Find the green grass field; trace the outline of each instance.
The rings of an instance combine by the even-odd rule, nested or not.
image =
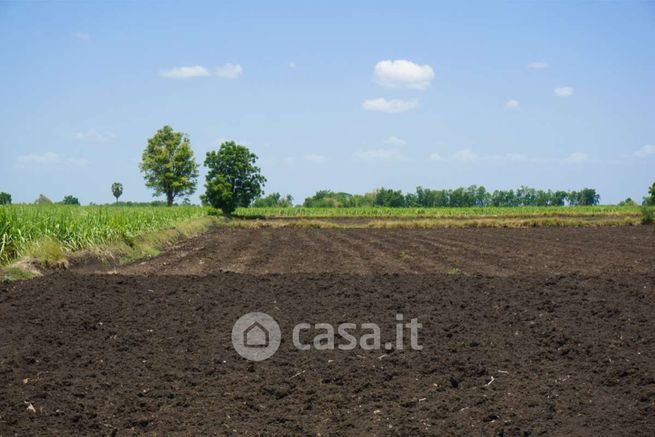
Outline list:
[[[588,217],[592,216],[613,217],[640,217],[640,207],[632,206],[595,206],[557,207],[552,206],[548,207],[490,207],[482,208],[478,207],[462,208],[396,208],[380,207],[346,208],[238,208],[234,216],[246,218],[337,218],[341,217],[352,218],[360,217],[365,218],[476,218],[484,217],[489,218],[501,217],[506,218],[559,217]]]
[[[207,209],[193,206],[180,206],[172,208],[159,207],[74,206],[54,205],[10,205],[0,207],[0,265],[28,254],[34,246],[45,241],[54,242],[67,251],[73,251],[117,241],[131,245],[135,238],[145,233],[164,229],[194,218],[207,215]]]

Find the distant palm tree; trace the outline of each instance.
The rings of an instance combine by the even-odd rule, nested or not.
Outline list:
[[[114,182],[111,187],[111,188],[113,195],[116,199],[116,203],[117,203],[120,196],[122,195],[123,191],[123,185],[119,182]]]

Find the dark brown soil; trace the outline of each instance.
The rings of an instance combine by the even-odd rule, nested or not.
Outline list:
[[[560,229],[343,230],[319,229],[216,230],[185,242],[159,258],[112,270],[87,266],[25,282],[0,285],[0,435],[272,435],[655,435],[655,227]],[[291,329],[299,322],[355,323],[376,322],[382,327],[383,342],[392,338],[396,312],[419,319],[421,351],[298,351],[291,344]],[[281,347],[272,358],[254,364],[235,353],[230,340],[232,325],[244,312],[263,311],[277,319],[284,333]]]

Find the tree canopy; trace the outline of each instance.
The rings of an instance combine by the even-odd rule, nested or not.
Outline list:
[[[198,166],[195,160],[188,136],[180,132],[175,132],[171,126],[166,125],[155,133],[153,137],[149,139],[146,148],[143,153],[140,168],[144,175],[147,187],[154,189],[154,196],[165,194],[168,207],[172,205],[176,197],[189,195],[195,192],[198,174]]]
[[[237,207],[247,207],[256,198],[263,194],[263,189],[266,179],[261,173],[260,168],[255,165],[258,157],[245,146],[237,144],[232,141],[221,143],[219,151],[211,151],[207,153],[204,164],[208,169],[205,186],[205,194],[201,196],[203,203],[208,204],[215,208],[220,209],[226,214],[231,214]]]

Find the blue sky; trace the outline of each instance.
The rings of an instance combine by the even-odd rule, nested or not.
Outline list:
[[[227,138],[249,146],[260,158],[259,164],[268,180],[265,192],[291,193],[298,202],[320,188],[362,193],[381,186],[413,191],[415,187],[449,188],[479,184],[491,190],[529,185],[536,188],[575,189],[587,186],[598,188],[603,203],[615,203],[629,196],[640,201],[655,178],[655,2],[162,2],[0,2],[0,190],[12,193],[15,202],[32,202],[41,192],[57,201],[67,194],[77,195],[83,203],[112,201],[110,186],[115,180],[124,183],[124,200],[152,200],[137,166],[148,137],[165,123],[189,134],[198,161]]]

